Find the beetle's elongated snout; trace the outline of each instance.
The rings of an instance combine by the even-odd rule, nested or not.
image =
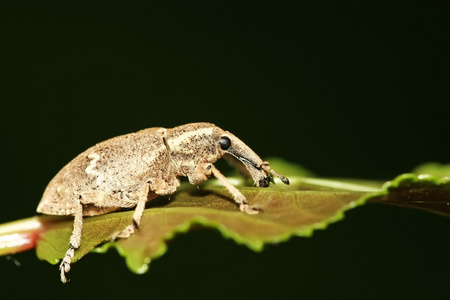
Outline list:
[[[285,184],[289,184],[289,180],[286,178],[280,175],[271,169],[268,163],[263,161],[255,152],[244,143],[232,134],[227,131],[222,137],[220,141],[221,149],[230,154],[236,158],[243,163],[246,168],[249,172],[257,186],[264,187],[268,187],[270,184],[270,179],[269,172],[281,179]]]

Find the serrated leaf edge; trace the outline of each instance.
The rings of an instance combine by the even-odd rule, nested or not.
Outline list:
[[[112,248],[116,250],[120,256],[124,257],[128,268],[133,272],[137,274],[141,274],[146,273],[149,269],[149,265],[151,261],[164,255],[168,250],[167,242],[175,238],[179,234],[187,233],[195,226],[200,226],[206,228],[216,229],[226,239],[230,239],[240,245],[243,245],[256,252],[261,252],[266,244],[275,244],[287,241],[291,238],[296,236],[301,237],[311,237],[315,230],[323,230],[327,228],[329,224],[342,220],[344,217],[344,212],[355,207],[362,205],[366,202],[367,195],[347,205],[325,221],[316,223],[304,229],[296,230],[291,231],[268,240],[250,240],[231,230],[219,222],[212,221],[203,216],[196,216],[175,227],[171,232],[165,235],[159,244],[158,250],[152,258],[146,256],[140,264],[136,264],[134,258],[123,249],[118,242],[107,242],[93,249],[91,252],[98,253],[104,253]],[[210,210],[205,208],[203,210]]]

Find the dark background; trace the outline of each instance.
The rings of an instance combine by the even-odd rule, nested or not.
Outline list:
[[[46,185],[62,166],[90,146],[107,138],[153,126],[171,127],[189,122],[208,121],[236,134],[262,156],[276,155],[304,166],[321,176],[388,180],[426,161],[448,163],[449,113],[448,15],[443,1],[392,1],[369,3],[365,1],[316,1],[312,4],[278,1],[151,1],[147,4],[104,1],[66,4],[4,1],[0,5],[0,69],[2,196],[0,223],[32,216]],[[345,220],[317,233],[310,239],[294,238],[290,242],[268,247],[262,254],[256,254],[210,231],[201,231],[179,237],[171,243],[167,254],[152,263],[149,273],[137,276],[128,271],[119,255],[113,252],[103,255],[90,254],[74,266],[68,276],[73,280],[64,287],[59,281],[58,267],[37,260],[33,251],[0,259],[0,290],[10,291],[15,298],[53,295],[63,299],[87,297],[208,298],[232,297],[322,299],[356,297],[363,299],[429,298],[438,299],[448,296],[449,260],[449,223],[447,218],[423,212],[380,205],[367,205],[348,213]]]

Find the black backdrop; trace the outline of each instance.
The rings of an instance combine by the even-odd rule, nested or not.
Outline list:
[[[170,127],[194,121],[210,121],[237,135],[263,157],[277,155],[302,165],[322,176],[363,178],[387,180],[425,161],[448,162],[448,49],[444,46],[448,38],[448,17],[442,1],[412,2],[392,1],[369,3],[358,1],[317,1],[313,4],[278,1],[151,1],[147,4],[103,1],[65,4],[4,1],[0,5],[1,62],[0,70],[2,187],[0,223],[31,216],[47,183],[64,164],[91,145],[110,137],[154,126]],[[130,273],[117,253],[87,255],[69,274],[73,281],[64,287],[59,281],[57,267],[37,260],[32,251],[14,256],[22,265],[18,268],[11,260],[0,258],[2,291],[11,290],[17,297],[55,295],[65,298],[84,296],[135,297],[141,293],[152,299],[182,297],[210,298],[234,296],[320,298],[359,296],[364,299],[430,297],[436,299],[447,293],[449,273],[449,222],[446,218],[422,212],[378,205],[368,205],[348,213],[346,219],[309,239],[296,238],[287,243],[269,247],[261,254],[256,254],[207,230],[179,237],[170,244],[169,253],[152,263],[149,273],[139,276]]]

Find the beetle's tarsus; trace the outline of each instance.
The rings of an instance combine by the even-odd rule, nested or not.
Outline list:
[[[280,177],[279,177],[284,184],[289,185],[290,183],[289,179],[283,176],[282,176]]]
[[[245,203],[244,203],[240,205],[240,210],[245,213],[250,215],[259,214],[259,213],[263,212],[262,209],[257,207],[251,206]]]
[[[60,273],[61,280],[63,283],[67,283],[69,281],[66,276],[65,274],[70,271],[71,267],[71,262],[74,255],[75,249],[71,247],[66,253],[65,256],[62,261],[59,268],[61,272]]]
[[[124,229],[124,230],[116,232],[111,236],[111,241],[114,241],[120,238],[127,238],[131,236],[135,231],[137,229],[135,225],[133,224],[129,225]]]
[[[279,174],[272,169],[267,161],[264,161],[261,167],[268,172],[269,172],[281,180],[284,184],[289,185],[289,179]]]

